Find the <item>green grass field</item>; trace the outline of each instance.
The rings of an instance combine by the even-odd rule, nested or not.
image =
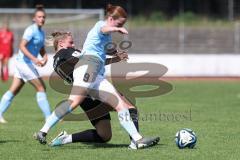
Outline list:
[[[102,145],[98,144],[92,145],[79,143],[71,144],[55,148],[41,145],[33,139],[33,133],[39,130],[43,124],[43,117],[41,112],[37,105],[35,98],[35,91],[28,83],[14,100],[11,107],[4,115],[9,124],[0,124],[0,159],[4,160],[9,159],[79,159],[83,160],[88,159],[96,159],[100,160],[109,159],[168,159],[180,159],[184,160],[189,159],[210,159],[214,160],[239,159],[240,155],[239,151],[240,129],[239,125],[240,119],[240,82],[236,81],[203,81],[191,80],[182,81],[169,81],[173,86],[173,90],[168,94],[157,97],[137,99],[137,105],[140,111],[140,130],[143,135],[158,135],[162,138],[160,144],[155,147],[149,149],[133,151],[126,148],[129,143],[129,139],[126,133],[120,126],[115,113],[111,113],[112,121],[113,138],[108,144]],[[198,141],[195,149],[185,149],[181,150],[176,147],[174,140],[175,133],[182,128],[191,128],[197,133]],[[56,136],[63,129],[70,133],[87,129],[91,127],[88,121],[82,122],[60,122],[48,135],[49,140]],[[52,109],[65,95],[60,94],[48,87],[48,96]],[[7,90],[10,84],[0,82],[0,97]]]

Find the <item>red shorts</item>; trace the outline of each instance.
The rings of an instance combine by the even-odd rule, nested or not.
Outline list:
[[[9,58],[12,56],[12,51],[0,50],[0,59],[4,59]]]

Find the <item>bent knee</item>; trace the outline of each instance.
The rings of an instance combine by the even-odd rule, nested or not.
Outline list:
[[[105,143],[110,141],[112,137],[112,133],[98,133],[101,138],[104,144]]]
[[[38,86],[34,86],[37,92],[46,92],[46,90],[45,86],[39,85]]]
[[[46,90],[45,86],[39,86],[41,87],[37,87],[37,91],[40,92],[46,92]]]

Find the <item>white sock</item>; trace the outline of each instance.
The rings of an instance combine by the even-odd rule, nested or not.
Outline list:
[[[131,119],[130,114],[128,109],[124,109],[118,112],[118,116],[120,123],[122,126],[128,133],[132,138],[135,141],[137,141],[141,139],[142,137],[138,132],[134,124]]]
[[[68,136],[63,139],[63,144],[73,143],[72,142],[72,135],[66,135]]]

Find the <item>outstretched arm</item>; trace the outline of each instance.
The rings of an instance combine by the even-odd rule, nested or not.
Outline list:
[[[103,26],[101,29],[101,31],[103,34],[107,34],[113,32],[119,32],[123,34],[128,34],[128,31],[123,27],[117,27]]]

